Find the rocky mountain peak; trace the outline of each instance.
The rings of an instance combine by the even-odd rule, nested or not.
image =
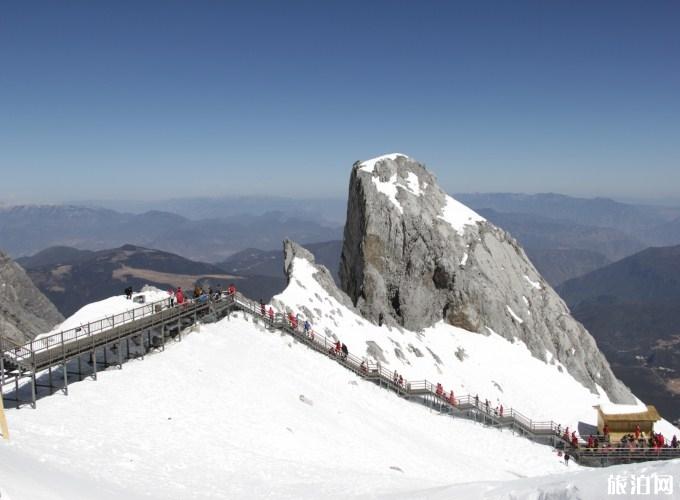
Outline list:
[[[14,262],[4,253],[0,252],[0,335],[14,342],[19,344],[29,341],[39,334],[47,332],[64,319],[54,306],[35,286],[22,268]]]
[[[341,287],[366,319],[376,321],[381,313],[386,320],[412,330],[422,330],[442,320],[472,332],[483,334],[495,332],[510,340],[519,339],[525,343],[535,357],[549,362],[557,360],[578,380],[594,392],[600,385],[614,402],[634,402],[632,394],[614,375],[589,333],[572,318],[566,305],[541,276],[512,237],[445,193],[438,185],[435,177],[420,163],[404,155],[392,154],[354,164],[350,181],[347,216],[340,270]]]

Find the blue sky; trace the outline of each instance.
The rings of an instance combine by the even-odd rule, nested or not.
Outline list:
[[[66,1],[4,1],[0,11],[0,201],[12,203],[106,198],[155,199],[183,196],[258,194],[313,197],[344,197],[352,162],[388,152],[403,152],[428,164],[449,192],[490,191],[541,192],[645,198],[680,197],[680,3],[668,1],[541,2],[259,1]]]

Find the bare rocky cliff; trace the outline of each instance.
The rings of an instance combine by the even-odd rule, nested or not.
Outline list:
[[[613,402],[634,403],[634,396],[614,375],[590,334],[573,318],[564,302],[539,274],[517,242],[508,234],[444,193],[438,186],[435,177],[420,163],[403,155],[394,154],[355,164],[351,173],[347,217],[340,271],[341,286],[364,317],[376,322],[381,313],[388,323],[398,324],[411,330],[420,330],[442,320],[480,335],[495,332],[512,341],[517,338],[526,344],[534,356],[547,362],[559,361],[573,377],[595,392],[597,384],[604,389]]]
[[[0,251],[0,335],[16,343],[23,343],[29,341],[39,334],[47,332],[64,319],[54,306],[34,285],[23,269],[6,255]]]

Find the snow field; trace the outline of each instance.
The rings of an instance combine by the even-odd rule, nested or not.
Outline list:
[[[328,336],[336,336],[347,345],[352,354],[381,361],[385,369],[397,371],[410,380],[426,379],[433,383],[441,382],[446,391],[453,389],[455,395],[478,394],[482,402],[488,398],[492,408],[502,404],[506,410],[513,408],[534,421],[552,421],[577,430],[579,422],[597,425],[597,413],[593,406],[603,403],[615,408],[604,393],[594,394],[573,378],[559,362],[551,360],[547,363],[534,357],[524,343],[517,339],[513,343],[490,330],[488,335],[469,332],[442,322],[421,332],[413,332],[399,328],[374,325],[341,304],[324,290],[313,277],[316,270],[312,264],[301,258],[296,258],[293,263],[294,278],[283,293],[272,300],[275,309],[283,305],[301,314],[312,313],[310,320],[315,330]],[[669,437],[680,431],[665,420],[656,424],[656,429]],[[639,409],[644,410],[644,405],[640,402]],[[376,354],[376,345],[381,352]]]
[[[202,328],[163,352],[99,374],[99,380],[71,384],[68,398],[59,394],[39,400],[38,410],[8,410],[13,452],[84,479],[100,483],[112,491],[123,490],[126,498],[259,498],[271,495],[277,498],[345,497],[421,487],[435,487],[464,481],[509,479],[559,471],[564,467],[549,448],[471,422],[440,415],[360,379],[336,363],[277,332],[268,332],[239,315]],[[0,485],[13,500],[31,499],[1,471]],[[73,498],[54,490],[52,498]],[[39,483],[39,473],[31,477]]]

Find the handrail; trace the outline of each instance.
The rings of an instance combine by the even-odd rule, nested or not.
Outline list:
[[[413,381],[403,378],[402,385],[395,381],[395,371],[386,370],[379,362],[371,362],[366,358],[360,358],[349,353],[346,357],[337,356],[339,361],[364,377],[377,376],[398,391],[406,394],[417,395],[424,392],[446,404],[464,411],[466,405],[472,406],[479,412],[502,424],[510,423],[527,431],[534,435],[551,436],[557,441],[572,445],[557,432],[564,428],[553,421],[535,421],[514,408],[507,408],[501,416],[496,409],[489,406],[487,411],[484,400],[470,394],[455,397],[453,403],[449,399],[449,394],[446,390],[441,394],[437,394],[436,385],[428,380],[419,380]],[[238,292],[234,298],[234,304],[247,313],[259,318],[277,328],[287,331],[314,348],[325,354],[330,354],[328,350],[333,351],[336,341],[313,329],[308,330],[307,335],[301,327],[302,320],[296,320],[297,328],[293,327],[285,314],[277,312],[272,322],[266,310],[263,316],[260,304],[247,298]],[[668,451],[662,453],[680,457],[680,449],[664,448]],[[588,450],[589,456],[596,456],[594,450]],[[579,445],[585,444],[584,440],[579,440]]]
[[[225,301],[227,307],[237,307],[246,313],[259,318],[273,327],[287,332],[321,353],[335,358],[339,362],[362,377],[377,379],[400,394],[431,397],[441,405],[458,409],[463,412],[477,412],[490,419],[493,424],[501,427],[510,425],[537,436],[551,436],[555,441],[572,445],[560,435],[562,427],[553,421],[534,421],[514,408],[508,408],[501,412],[476,395],[467,394],[454,397],[440,385],[426,380],[408,380],[394,370],[387,370],[379,361],[373,362],[365,357],[359,357],[350,353],[338,352],[336,346],[338,341],[312,329],[304,330],[301,320],[291,321],[286,313],[277,313],[272,319],[261,305],[238,292],[230,294],[222,291],[218,296],[208,297],[208,303],[213,304]],[[162,299],[121,313],[90,322],[80,327],[58,332],[22,345],[17,344],[0,336],[0,354],[20,365],[32,365],[24,367],[35,369],[35,355],[59,346],[81,339],[91,337],[93,347],[99,334],[145,318],[158,319],[162,322],[168,319],[166,312],[170,309],[179,316],[199,308],[205,302],[188,299],[186,303],[169,306],[169,299]],[[660,448],[613,447],[608,445],[596,448],[577,447],[574,452],[581,456],[596,457],[619,455],[624,453],[628,456],[680,456],[680,449]],[[10,350],[5,350],[5,341],[13,345]],[[25,363],[28,358],[32,363]]]
[[[11,361],[28,368],[35,355],[66,344],[91,337],[94,343],[94,337],[102,333],[145,318],[153,317],[158,314],[162,314],[164,310],[171,309],[168,297],[136,307],[111,316],[107,316],[67,330],[62,330],[36,340],[30,341],[22,345],[15,344],[11,349],[5,349],[4,345],[0,345],[0,355]],[[188,299],[182,304],[176,304],[171,308],[178,311],[182,308],[195,307],[200,303],[194,299]],[[230,294],[222,293],[219,300]],[[161,310],[156,309],[160,304]]]
[[[360,371],[365,375],[376,373],[388,383],[407,393],[412,393],[426,392],[445,403],[455,407],[459,407],[465,404],[472,405],[474,398],[471,394],[455,397],[453,404],[449,399],[449,394],[446,390],[441,394],[437,394],[436,385],[427,380],[411,381],[402,376],[403,384],[395,382],[395,371],[388,370],[378,363],[371,363],[366,359],[348,353],[346,357],[342,356],[342,362],[351,368]],[[501,415],[495,413],[496,409],[490,407],[487,412],[484,405],[477,397],[478,404],[476,409],[495,419],[510,420],[520,426],[532,432],[543,431],[557,432],[558,426],[553,421],[547,422],[536,422],[513,408],[509,408]],[[266,311],[263,316],[260,305],[237,292],[234,301],[241,309],[253,315],[261,318],[266,322],[271,322]],[[322,345],[326,348],[334,350],[335,341],[311,328],[307,333],[307,343]],[[298,327],[294,328],[282,313],[277,313],[273,322],[275,326],[284,329],[297,336],[305,333],[300,325],[301,321],[296,321]],[[561,435],[556,437],[561,439]]]

